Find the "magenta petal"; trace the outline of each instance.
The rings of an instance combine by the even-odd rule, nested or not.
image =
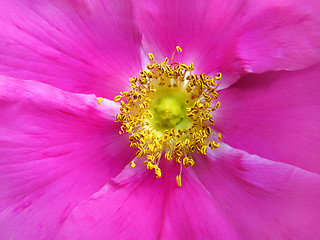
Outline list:
[[[297,0],[291,1],[277,1],[270,3],[266,3],[266,8],[258,14],[248,19],[241,28],[240,34],[237,45],[237,55],[241,58],[246,70],[250,72],[258,73],[270,70],[294,70],[306,68],[320,61],[320,16],[319,18],[320,5],[320,1],[301,1]]]
[[[118,108],[113,102],[103,101],[104,106],[98,106],[95,95],[85,95],[68,93],[42,83],[31,81],[22,81],[0,77],[0,84],[0,183],[0,239],[52,239],[60,226],[75,206],[92,194],[99,190],[110,178],[117,175],[132,157],[133,153],[128,146],[128,139],[117,134],[119,126],[113,120]]]
[[[1,1],[0,6],[1,11],[0,24],[0,74],[23,79],[31,79],[41,81],[71,92],[88,93],[94,93],[100,96],[112,98],[125,88],[128,78],[136,75],[141,68],[140,57],[140,36],[133,22],[132,8],[129,1],[123,1],[113,0],[109,1],[101,0],[85,1],[75,0],[71,1],[49,0],[14,0],[10,1]]]
[[[289,72],[273,72],[257,75],[251,75],[239,80],[236,84],[225,90],[219,91],[221,106],[214,117],[216,121],[215,127],[222,132],[223,141],[234,147],[265,158],[286,163],[314,172],[320,173],[320,160],[319,162],[320,150],[319,146],[320,138],[320,83],[319,79],[320,73],[320,65],[301,71]]]
[[[232,227],[221,213],[219,207],[214,200],[202,186],[198,181],[193,172],[187,169],[183,172],[183,187],[179,188],[176,184],[175,179],[174,172],[163,171],[163,175],[160,179],[156,179],[154,174],[143,165],[138,165],[133,169],[128,167],[118,176],[90,199],[75,209],[66,221],[58,235],[57,239],[165,239],[225,239],[232,240],[238,238]]]
[[[320,233],[319,223],[320,215],[320,207],[319,203],[320,195],[320,176],[283,163],[275,162],[252,155],[242,151],[223,146],[221,148],[210,151],[207,158],[199,159],[194,167],[195,171],[203,184],[216,200],[225,214],[233,224],[241,239],[251,240],[284,239],[306,239],[315,240],[319,239]]]
[[[223,85],[232,84],[238,77],[241,67],[235,52],[235,43],[238,24],[235,23],[237,15],[244,5],[241,1],[221,0],[213,1],[207,0],[201,1],[187,0],[178,0],[170,1],[162,0],[158,1],[146,0],[134,1],[136,9],[138,24],[143,35],[145,50],[155,53],[155,57],[162,61],[164,57],[171,57],[177,45],[182,46],[183,52],[175,55],[175,60],[189,63],[194,62],[196,71],[209,74],[210,73],[215,74],[219,71],[223,73],[224,80]]]

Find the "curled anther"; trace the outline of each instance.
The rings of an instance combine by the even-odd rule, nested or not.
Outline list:
[[[130,162],[130,165],[133,169],[136,165],[135,162],[133,160]]]
[[[215,141],[213,141],[208,144],[211,149],[214,149],[219,147],[221,145],[219,143],[215,143]]]
[[[98,105],[101,105],[101,103],[104,99],[101,97],[100,96],[97,100]]]
[[[153,61],[154,59],[154,57],[152,53],[149,53],[148,55],[150,60]]]
[[[220,80],[222,76],[223,75],[219,72],[218,72],[216,77],[215,78],[216,80]]]

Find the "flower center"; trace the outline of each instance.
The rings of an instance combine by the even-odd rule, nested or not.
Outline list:
[[[210,126],[214,124],[212,114],[221,104],[216,100],[218,97],[216,90],[220,82],[221,76],[219,72],[216,77],[209,77],[204,74],[197,75],[192,73],[194,69],[193,62],[190,66],[180,63],[173,63],[173,54],[171,61],[167,58],[161,63],[154,62],[153,54],[149,53],[150,64],[146,65],[148,70],[143,70],[139,72],[139,77],[129,78],[132,90],[122,92],[113,100],[120,103],[120,113],[117,114],[115,122],[122,122],[119,134],[129,133],[130,147],[137,148],[136,157],[130,164],[134,168],[139,159],[144,159],[144,163],[149,170],[154,170],[157,178],[161,178],[161,171],[159,164],[162,155],[164,154],[164,158],[170,161],[175,160],[176,164],[180,164],[180,172],[176,178],[178,186],[181,186],[181,180],[182,166],[187,167],[195,165],[192,154],[196,152],[206,155],[208,145],[211,149],[219,147],[219,143],[215,142],[221,140],[221,134],[213,131]],[[181,47],[176,47],[177,52],[182,52]],[[98,98],[98,104],[101,104],[102,98]]]
[[[173,91],[173,89],[167,87],[157,88],[160,90],[151,95],[150,112],[153,117],[150,123],[154,128],[155,130],[164,132],[165,130],[169,130],[173,128],[177,130],[180,129],[185,129],[191,126],[192,122],[189,118],[186,111],[187,105],[183,96],[182,92],[178,91],[178,92]]]
[[[151,112],[155,120],[154,119],[155,126],[161,129],[167,129],[176,127],[180,123],[183,118],[182,114],[183,112],[183,107],[179,100],[172,96],[170,96],[163,98],[159,99],[157,103],[155,105],[152,112]]]

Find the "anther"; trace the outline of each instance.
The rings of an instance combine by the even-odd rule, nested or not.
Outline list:
[[[136,165],[134,161],[131,161],[130,164],[130,165],[133,169]]]
[[[118,95],[114,98],[114,102],[116,102],[120,100],[122,96],[121,95]]]
[[[103,101],[103,99],[104,98],[100,97],[97,99],[97,103],[100,105],[101,105],[101,101]]]
[[[149,58],[151,61],[154,60],[154,57],[152,53],[147,54],[149,55]]]
[[[176,179],[177,183],[177,184],[180,188],[182,186],[181,181],[181,175],[177,175]]]

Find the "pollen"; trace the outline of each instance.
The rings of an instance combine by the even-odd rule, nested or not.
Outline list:
[[[169,161],[173,161],[180,166],[180,173],[177,173],[176,181],[178,186],[181,187],[181,176],[183,167],[191,167],[195,165],[194,155],[197,154],[207,155],[208,147],[214,149],[219,147],[219,142],[222,138],[221,133],[217,133],[211,128],[214,123],[213,114],[220,106],[220,102],[217,99],[219,95],[216,91],[219,85],[221,78],[221,72],[214,77],[210,77],[203,74],[198,75],[194,73],[194,63],[189,64],[177,63],[173,61],[174,53],[171,59],[165,58],[163,62],[157,63],[154,59],[154,55],[150,52],[148,55],[150,63],[146,66],[146,70],[141,70],[138,76],[129,79],[131,90],[124,91],[114,98],[114,102],[119,102],[120,110],[116,117],[115,121],[121,123],[119,134],[127,134],[130,142],[130,147],[137,149],[135,161],[130,161],[130,166],[134,167],[139,163],[138,158],[146,165],[147,169],[154,171],[156,178],[160,178],[162,175],[159,165],[161,159],[165,159]],[[180,53],[183,50],[177,45],[176,52]],[[97,103],[101,104],[102,98],[98,98]]]

